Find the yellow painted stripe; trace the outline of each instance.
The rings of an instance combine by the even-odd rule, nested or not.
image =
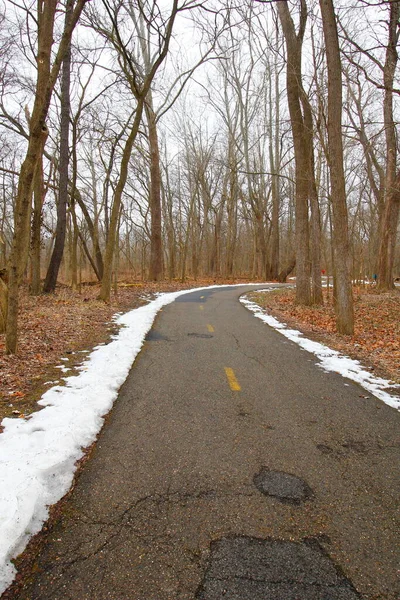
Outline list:
[[[200,299],[204,299],[205,296],[200,296]]]
[[[240,391],[241,387],[238,382],[234,373],[233,369],[226,367],[225,366],[225,371],[230,387],[232,391]]]
[[[207,324],[207,328],[210,333],[213,333],[214,332],[214,328],[211,324]]]
[[[200,310],[204,310],[204,306],[202,305],[200,305],[199,308]]]

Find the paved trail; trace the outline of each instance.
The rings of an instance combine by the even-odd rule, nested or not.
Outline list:
[[[91,460],[86,465],[55,529],[51,533],[30,581],[18,600],[356,600],[399,600],[400,588],[396,575],[399,567],[399,414],[365,392],[356,385],[335,374],[326,374],[315,365],[315,358],[252,316],[237,300],[244,288],[223,288],[185,294],[161,312],[105,426]]]

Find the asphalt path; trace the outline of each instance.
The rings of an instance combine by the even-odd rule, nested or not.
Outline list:
[[[323,372],[316,364],[316,358],[255,318],[238,300],[244,289],[227,287],[193,292],[182,296],[161,311],[119,395],[96,446],[45,545],[22,592],[13,597],[23,600],[312,600],[398,600],[400,596],[399,570],[399,413],[338,374]]]

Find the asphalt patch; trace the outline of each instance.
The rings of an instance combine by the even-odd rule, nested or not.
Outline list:
[[[306,482],[297,476],[284,472],[271,470],[266,467],[262,467],[259,472],[254,476],[253,481],[258,490],[265,495],[274,497],[284,503],[299,505],[313,496],[313,492]]]
[[[178,303],[205,303],[207,298],[211,295],[208,293],[203,293],[203,298],[200,297],[200,294],[190,294],[179,296],[175,298],[175,302]]]
[[[316,540],[307,540],[300,542],[292,542],[280,540],[261,539],[242,536],[244,537],[227,537],[212,543],[209,563],[203,580],[196,594],[196,600],[357,600],[361,598],[350,582],[333,562]]]
[[[205,339],[209,339],[214,337],[214,336],[210,334],[192,333],[191,333],[186,334],[190,337],[200,338]]]
[[[154,330],[150,330],[145,337],[146,342],[147,341],[171,341],[169,338]]]

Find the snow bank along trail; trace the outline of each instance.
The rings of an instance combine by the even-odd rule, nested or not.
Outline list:
[[[302,333],[296,330],[288,329],[286,325],[265,312],[260,306],[243,296],[240,300],[243,305],[253,312],[255,316],[307,351],[314,354],[319,360],[318,366],[328,372],[336,372],[347,378],[356,382],[388,405],[396,409],[400,410],[400,397],[392,395],[386,391],[387,389],[400,388],[399,385],[394,384],[387,380],[375,376],[362,367],[359,361],[350,358],[339,353],[320,343],[305,338]],[[269,289],[261,291],[271,291]]]

